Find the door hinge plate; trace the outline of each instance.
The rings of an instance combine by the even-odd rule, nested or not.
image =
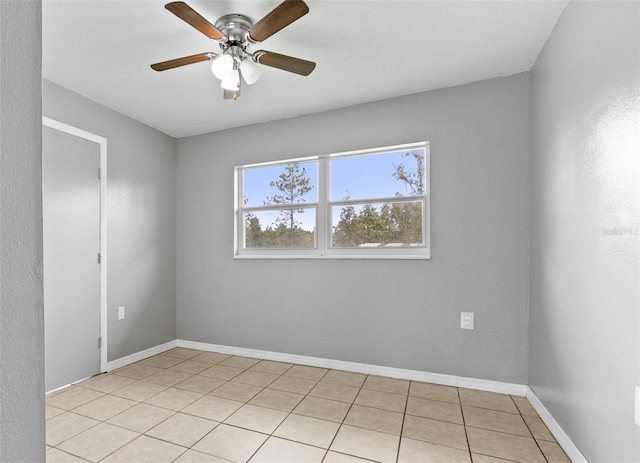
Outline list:
[[[101,253],[98,253],[97,256],[97,263],[100,264],[101,264]]]
[[[102,336],[99,336],[98,339],[98,348],[100,349],[102,346]]]

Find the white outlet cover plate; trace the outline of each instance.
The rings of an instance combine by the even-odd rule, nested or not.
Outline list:
[[[120,306],[119,308],[118,306],[118,320],[121,320],[125,318],[125,308],[124,306]]]
[[[461,312],[461,326],[460,324],[461,329],[473,330],[474,328],[474,313],[470,312]]]

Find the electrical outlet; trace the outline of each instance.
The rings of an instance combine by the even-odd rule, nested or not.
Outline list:
[[[119,306],[118,309],[118,320],[122,320],[125,319],[125,306]]]
[[[463,329],[473,330],[474,328],[474,313],[470,312],[461,312],[461,319],[460,328]]]
[[[635,405],[634,416],[635,424],[639,426],[640,426],[640,387],[636,386],[635,391]]]

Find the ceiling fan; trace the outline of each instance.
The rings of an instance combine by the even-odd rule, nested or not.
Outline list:
[[[317,65],[313,62],[259,49],[251,54],[248,49],[250,45],[263,41],[308,13],[309,9],[304,0],[285,0],[255,24],[249,17],[239,14],[229,14],[221,17],[213,25],[184,2],[178,1],[166,4],[165,8],[209,38],[218,42],[221,49],[220,53],[207,52],[153,64],[150,67],[157,72],[204,61],[212,61],[212,71],[216,77],[220,79],[224,98],[235,100],[240,96],[241,76],[247,84],[254,84],[259,78],[262,72],[255,63],[276,68],[308,77]]]

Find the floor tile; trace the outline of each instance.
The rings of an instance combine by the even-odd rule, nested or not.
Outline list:
[[[319,382],[309,393],[310,396],[351,403],[354,401],[359,391],[359,388],[355,387]]]
[[[238,382],[258,386],[265,387],[271,384],[277,379],[279,375],[257,371],[247,370],[233,378],[234,382]]]
[[[46,463],[85,463],[88,461],[62,451],[56,448],[51,448],[46,451]]]
[[[137,404],[137,402],[112,395],[106,395],[74,409],[72,412],[101,421],[104,421],[112,417]]]
[[[213,421],[187,414],[177,413],[146,432],[146,435],[186,447],[190,447],[216,427],[220,423]]]
[[[305,397],[298,406],[294,409],[293,413],[327,420],[341,423],[344,419],[350,407],[350,404],[321,398],[311,397]]]
[[[555,439],[549,430],[544,423],[539,417],[535,416],[530,416],[524,415],[523,418],[527,425],[533,436],[536,440],[543,440],[548,441],[555,442]]]
[[[480,408],[484,408],[518,414],[520,413],[509,395],[466,389],[461,388],[459,391],[460,399],[462,404]]]
[[[251,367],[250,370],[281,375],[291,368],[294,365],[290,363],[279,362],[266,360],[263,360]]]
[[[135,379],[113,374],[101,374],[88,379],[78,384],[79,386],[105,393],[110,393],[126,385],[133,383]]]
[[[468,451],[453,448],[416,440],[403,437],[401,441],[398,462],[399,463],[471,463]]]
[[[192,375],[187,373],[171,370],[164,370],[147,377],[143,379],[144,381],[162,385],[167,386],[172,386],[185,380],[191,377]]]
[[[518,463],[511,460],[506,460],[478,454],[472,453],[472,459],[473,463]]]
[[[153,396],[166,389],[167,389],[167,386],[141,381],[137,381],[115,391],[111,393],[113,395],[140,402],[145,400]]]
[[[145,378],[163,370],[160,368],[142,364],[140,363],[136,363],[116,370],[111,373],[139,380]]]
[[[219,397],[242,402],[246,402],[250,400],[263,389],[263,387],[231,381],[225,383],[212,391],[209,394],[213,396]]]
[[[321,461],[325,463],[417,462],[470,463],[472,454],[474,463],[544,463],[569,463],[568,458],[526,398],[415,381],[411,381],[182,348],[175,348],[156,356],[46,394],[47,463],[72,463],[95,461],[200,463]]]
[[[260,362],[260,359],[238,356],[233,356],[221,362],[220,361],[220,365],[229,367],[247,369],[251,367]]]
[[[318,381],[286,376],[281,376],[268,386],[271,389],[273,389],[302,394],[307,394],[314,388]]]
[[[531,416],[538,417],[538,415],[534,408],[528,400],[524,397],[512,396],[512,399],[516,405],[518,409],[523,416]]]
[[[338,423],[300,415],[290,414],[282,423],[273,434],[275,436],[302,443],[328,449],[340,426]]]
[[[46,443],[51,446],[55,446],[100,423],[93,419],[70,412],[64,412],[64,413],[52,418],[46,422]]]
[[[249,461],[251,463],[279,463],[286,462],[309,463],[321,463],[325,454],[325,450],[296,442],[292,442],[274,437],[270,437]]]
[[[227,460],[204,453],[189,449],[173,463],[229,463],[229,460]]]
[[[304,397],[304,395],[271,389],[265,389],[248,402],[251,404],[274,409],[290,412],[293,411]]]
[[[188,390],[199,393],[206,394],[223,385],[226,381],[214,378],[210,378],[198,375],[195,375],[181,382],[174,385],[175,388]]]
[[[338,384],[355,387],[361,387],[366,379],[368,375],[362,374],[349,372],[338,370],[330,370],[322,379],[323,382]]]
[[[169,388],[144,401],[146,403],[173,410],[179,411],[191,404],[203,396],[202,394],[191,391],[174,388]]]
[[[243,369],[228,367],[220,365],[214,365],[198,374],[202,376],[215,378],[225,380],[230,380],[237,376],[246,370]]]
[[[349,455],[344,454],[332,451],[328,451],[323,463],[371,463],[371,460],[368,460]]]
[[[290,376],[305,379],[319,381],[328,371],[327,369],[307,366],[301,365],[295,365],[284,374],[286,376]]]
[[[270,434],[282,423],[287,416],[287,412],[246,404],[240,408],[224,421],[225,424],[239,427],[263,433]]]
[[[65,413],[65,410],[48,405],[45,406],[46,416],[46,420],[48,420],[54,417],[63,413]]]
[[[399,435],[401,431],[404,415],[401,413],[356,405],[353,404],[343,423],[353,426]]]
[[[230,355],[213,352],[203,352],[196,356],[191,358],[191,360],[208,363],[213,365],[221,362],[231,357]]]
[[[174,357],[186,360],[190,359],[196,356],[201,354],[202,352],[198,350],[186,348],[182,348],[178,347],[165,352],[161,355],[166,356]]]
[[[267,439],[267,435],[248,430],[222,424],[208,434],[193,447],[194,450],[216,456],[233,462],[240,463],[246,462]]]
[[[142,435],[107,457],[101,462],[105,463],[171,463],[179,456],[185,452],[186,448],[167,442]]]
[[[462,412],[460,405],[418,398],[409,396],[408,400],[406,413],[412,415],[460,424],[463,424]]]
[[[178,371],[190,374],[197,374],[211,367],[211,365],[207,363],[188,360],[183,362],[169,368],[169,370]]]
[[[549,463],[572,463],[568,457],[563,450],[560,445],[555,442],[543,441],[538,441],[538,443]]]
[[[408,396],[397,394],[387,393],[373,390],[361,389],[354,403],[359,405],[391,411],[404,413]]]
[[[182,410],[183,413],[186,413],[215,421],[222,422],[243,405],[243,403],[222,398],[210,396],[204,396]]]
[[[545,459],[534,440],[530,438],[470,427],[466,429],[470,448],[472,452],[525,463],[545,463]]]
[[[389,462],[391,463],[396,461],[399,442],[399,436],[366,429],[359,428],[346,425],[342,425],[331,446],[330,449],[339,452],[385,463]]]
[[[435,384],[412,381],[410,386],[409,395],[415,397],[437,401],[449,402],[450,403],[459,404],[459,397],[457,388],[449,386],[435,385]]]
[[[402,394],[407,395],[411,381],[377,376],[371,376],[370,374],[367,378],[362,387],[365,389],[371,389],[391,393]]]
[[[97,462],[139,436],[139,434],[132,431],[105,423],[101,423],[58,445],[59,449],[93,462]]]
[[[143,365],[150,366],[158,368],[165,369],[173,366],[184,361],[183,359],[178,358],[159,355],[154,356],[141,361],[139,363]]]
[[[531,438],[531,434],[523,419],[519,414],[515,414],[493,410],[479,408],[468,406],[463,406],[463,412],[465,425],[468,426],[523,436]]]
[[[467,439],[464,426],[452,423],[413,416],[406,415],[403,426],[402,432],[402,436],[408,438],[456,448],[463,450],[468,450]]]
[[[115,416],[106,422],[118,426],[140,433],[144,433],[166,419],[176,413],[172,410],[164,408],[158,407],[152,405],[141,403]]]
[[[70,410],[96,399],[104,395],[103,393],[77,386],[73,386],[63,392],[47,398],[46,403],[57,408],[66,410]]]

